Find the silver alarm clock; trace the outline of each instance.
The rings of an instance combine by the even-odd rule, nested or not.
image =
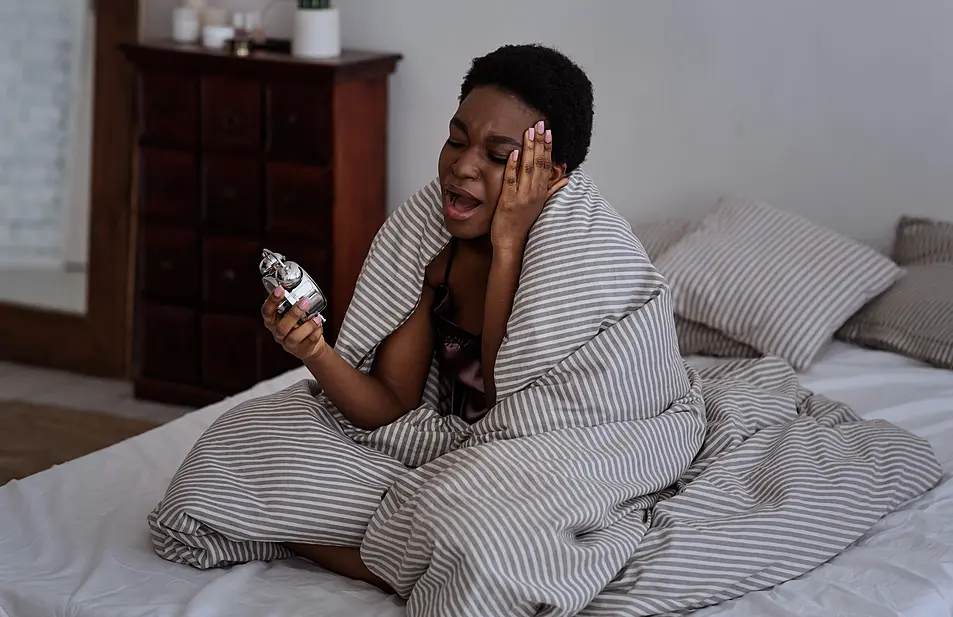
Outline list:
[[[264,248],[259,268],[263,284],[268,293],[272,293],[276,287],[281,286],[285,292],[277,311],[279,317],[283,315],[289,310],[301,299],[306,297],[310,298],[310,303],[305,313],[299,321],[300,324],[319,315],[327,308],[328,304],[326,297],[320,288],[301,266],[294,262],[287,259],[282,255]]]

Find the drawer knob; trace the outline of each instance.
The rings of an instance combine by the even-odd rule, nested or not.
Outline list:
[[[227,281],[231,282],[236,280],[236,274],[234,270],[230,269],[227,269],[222,272],[222,277]]]
[[[234,128],[238,126],[240,122],[239,116],[230,110],[228,110],[223,114],[222,121],[222,127],[226,129],[230,129]]]

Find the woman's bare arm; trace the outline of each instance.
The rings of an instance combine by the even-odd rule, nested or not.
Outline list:
[[[522,247],[494,249],[488,281],[485,301],[481,356],[486,403],[490,408],[496,403],[496,390],[494,372],[497,356],[504,337],[518,286],[522,259]]]
[[[332,348],[324,343],[322,325],[310,321],[295,328],[294,325],[304,312],[301,307],[294,307],[280,321],[269,328],[288,351],[299,357],[321,385],[326,396],[351,423],[360,428],[372,430],[393,422],[409,411],[419,406],[432,359],[432,338],[429,313],[434,292],[425,284],[418,306],[407,321],[385,339],[378,348],[370,373],[366,375],[350,365]],[[278,304],[279,298],[269,298],[262,311],[266,324],[274,320],[274,310]]]

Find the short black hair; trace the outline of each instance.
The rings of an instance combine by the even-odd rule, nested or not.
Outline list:
[[[526,104],[542,113],[548,127],[553,133],[553,162],[566,164],[568,173],[580,166],[587,156],[591,141],[594,111],[593,88],[588,76],[579,66],[559,51],[537,44],[506,45],[486,55],[474,59],[461,87],[459,101],[463,101],[475,87],[493,86],[518,97]]]

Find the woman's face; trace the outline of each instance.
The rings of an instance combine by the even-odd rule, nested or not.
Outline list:
[[[521,147],[525,131],[544,118],[516,97],[494,87],[480,87],[472,90],[462,102],[450,122],[448,139],[441,151],[438,162],[438,174],[443,192],[444,219],[447,229],[453,236],[463,239],[472,239],[488,234],[501,190],[504,171],[508,157],[512,151]]]

